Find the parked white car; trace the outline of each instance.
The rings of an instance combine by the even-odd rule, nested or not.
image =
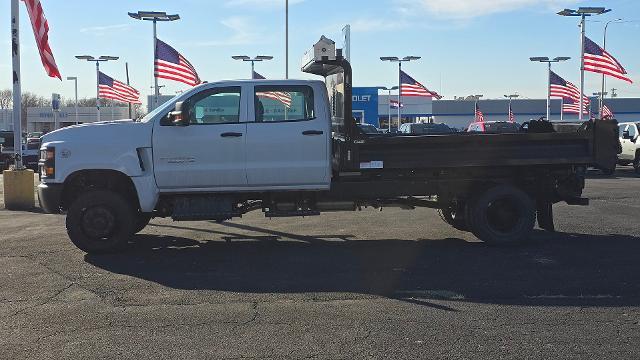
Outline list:
[[[633,164],[636,172],[640,172],[640,143],[639,139],[640,133],[640,122],[626,122],[619,124],[620,142],[622,147],[622,151],[619,155],[619,163],[622,165],[626,165]]]

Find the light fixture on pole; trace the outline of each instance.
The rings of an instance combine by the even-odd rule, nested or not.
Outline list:
[[[100,121],[100,108],[99,85],[99,63],[114,60],[118,60],[120,57],[112,56],[101,56],[97,58],[87,55],[77,55],[76,58],[82,60],[86,60],[90,62],[95,62],[96,66],[96,101],[97,117],[97,121]]]
[[[383,90],[388,92],[388,96],[387,100],[388,106],[388,132],[391,132],[391,91],[399,89],[399,87],[398,86],[395,86],[391,87],[376,87],[380,90]],[[398,103],[398,107],[400,107],[400,103]]]
[[[160,88],[158,85],[158,79],[155,74],[155,62],[157,58],[157,52],[156,54],[157,45],[156,47],[157,39],[157,21],[163,21],[161,22],[180,20],[179,14],[169,15],[165,12],[145,11],[139,11],[136,13],[129,12],[128,15],[132,18],[138,20],[144,20],[153,22],[153,37],[154,71],[154,104],[153,108],[157,107],[158,98],[160,94]]]
[[[599,98],[599,116],[600,120],[603,116],[603,115],[602,111],[604,103],[604,97],[607,93],[605,90],[606,83],[605,74],[602,74],[601,89],[601,90]],[[618,18],[617,19],[611,20],[606,22],[604,27],[603,40],[603,50],[606,50],[606,39],[608,26],[610,23],[619,22],[620,22],[624,19]]]
[[[585,21],[586,17],[590,16],[603,14],[612,10],[601,7],[580,7],[576,10],[572,9],[564,9],[556,14],[563,16],[580,17],[581,19],[580,23],[581,33],[581,53],[580,60],[581,64],[580,69],[580,90],[579,113],[579,120],[583,121],[584,93],[584,56],[585,34]]]
[[[401,79],[402,63],[422,59],[418,56],[406,56],[402,58],[396,57],[380,57],[380,61],[398,62],[398,85],[399,89],[398,94],[398,130],[401,124],[401,106],[400,108],[401,100]]]
[[[75,122],[76,126],[79,122],[78,119],[78,93],[77,82],[78,78],[74,76],[73,77],[69,76],[68,78],[67,76],[67,80],[74,81],[75,93]]]
[[[250,57],[245,55],[236,55],[231,57],[233,58],[231,59],[238,60],[247,62],[251,62],[251,75],[250,79],[254,78],[255,67],[254,63],[259,62],[271,60],[273,59],[273,56],[271,56],[259,55],[253,58]]]
[[[547,63],[548,71],[547,94],[547,103],[546,120],[550,120],[550,97],[551,75],[551,63],[554,63],[569,60],[571,57],[556,57],[553,59],[546,57],[530,57],[530,61],[536,62]],[[582,99],[581,101],[581,107],[582,105]]]

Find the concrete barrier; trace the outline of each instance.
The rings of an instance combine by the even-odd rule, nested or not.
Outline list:
[[[5,208],[11,210],[28,210],[34,208],[35,199],[34,184],[34,172],[28,168],[24,170],[5,170],[3,173],[4,193],[3,191]]]

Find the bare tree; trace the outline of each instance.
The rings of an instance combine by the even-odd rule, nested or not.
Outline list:
[[[50,105],[50,101],[46,98],[42,96],[29,92],[23,92],[22,95],[21,105],[22,121],[22,125],[24,129],[26,129],[27,123],[27,108],[32,107],[44,107]]]
[[[8,89],[3,89],[5,90],[0,90],[0,109],[10,109],[12,106],[12,90]]]

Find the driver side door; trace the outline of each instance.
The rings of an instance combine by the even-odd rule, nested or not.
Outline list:
[[[157,185],[161,190],[169,191],[230,190],[247,185],[246,168],[246,124],[241,119],[246,118],[246,109],[242,87],[233,86],[205,89],[183,102],[183,107],[188,108],[188,126],[176,125],[166,120],[156,123],[153,135],[154,172]]]

